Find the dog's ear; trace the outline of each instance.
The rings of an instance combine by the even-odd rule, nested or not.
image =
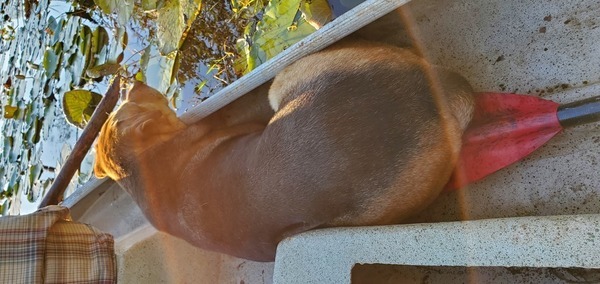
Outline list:
[[[166,135],[170,133],[181,129],[178,124],[174,125],[171,125],[171,121],[168,120],[166,116],[163,116],[159,110],[151,111],[146,120],[137,125],[132,130],[136,137],[140,137],[141,139],[150,140],[157,137],[157,136]],[[146,141],[147,143],[150,141]]]
[[[126,99],[127,101],[140,102],[155,102],[155,100],[159,100],[162,103],[168,104],[167,99],[157,90],[139,81],[135,81],[132,87],[127,94]]]
[[[107,175],[100,163],[96,160],[96,161],[94,164],[93,170],[95,177],[99,179],[104,178],[107,176]]]
[[[94,175],[98,178],[103,178],[109,175],[108,171],[110,166],[111,157],[109,156],[113,150],[115,141],[113,141],[116,129],[114,129],[114,113],[109,116],[109,117],[101,129],[100,134],[96,142],[95,148],[96,154],[93,167]]]

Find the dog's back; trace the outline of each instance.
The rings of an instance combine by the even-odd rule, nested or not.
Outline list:
[[[271,188],[286,180],[287,194],[298,195],[289,206],[301,212],[312,207],[316,215],[324,217],[317,226],[331,226],[377,224],[397,222],[419,210],[435,198],[449,177],[458,154],[463,130],[470,119],[472,107],[470,86],[463,78],[431,65],[407,50],[380,44],[356,41],[347,41],[297,62],[276,77],[269,94],[272,105],[278,105],[278,111],[261,136],[258,146],[260,155],[266,158],[270,167],[262,172],[270,178],[263,179],[257,188]],[[435,88],[431,83],[437,81],[442,85]],[[306,204],[298,206],[298,200],[306,200]],[[293,80],[301,76],[304,80]],[[303,195],[311,195],[309,200]]]
[[[277,243],[284,237],[318,227],[388,224],[399,222],[428,205],[439,193],[450,176],[460,148],[460,138],[471,114],[471,89],[465,80],[442,69],[429,65],[409,51],[380,44],[348,41],[298,61],[276,77],[270,89],[271,103],[277,107],[277,111],[264,130],[238,135],[221,136],[223,140],[207,154],[202,154],[202,162],[190,164],[187,171],[197,174],[183,176],[182,187],[195,192],[186,194],[197,206],[183,206],[181,212],[186,228],[196,228],[197,245],[212,243],[212,248],[243,257],[258,260],[273,260]],[[181,235],[189,235],[195,229],[185,229]],[[432,81],[440,82],[440,88],[431,87]],[[198,189],[191,189],[195,183]]]

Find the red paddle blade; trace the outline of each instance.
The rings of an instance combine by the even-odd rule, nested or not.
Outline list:
[[[458,163],[450,180],[446,187],[448,189],[457,189],[478,180],[520,160],[544,144],[562,129],[557,118],[558,103],[531,96],[514,94],[490,93],[481,93],[475,96],[475,111],[473,119],[463,136],[463,144]]]

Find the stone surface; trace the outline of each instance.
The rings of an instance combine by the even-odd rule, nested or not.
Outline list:
[[[536,267],[563,267],[600,268],[600,215],[586,215],[507,218],[470,221],[355,228],[325,229],[304,233],[284,240],[279,246],[275,266],[274,283],[350,283],[351,268],[356,264],[398,264],[415,266]],[[527,281],[536,280],[537,275]]]
[[[600,94],[600,47],[597,43],[600,38],[600,21],[597,16],[600,12],[600,2],[584,0],[572,1],[519,1],[515,0],[482,2],[462,0],[444,1],[443,5],[434,0],[413,1],[409,5],[427,56],[433,62],[450,68],[466,76],[477,91],[513,92],[538,96],[562,103],[570,102]],[[597,173],[600,156],[600,123],[594,123],[565,130],[524,160],[506,168],[467,188],[456,192],[444,194],[414,222],[466,220],[500,217],[600,213],[600,177]]]

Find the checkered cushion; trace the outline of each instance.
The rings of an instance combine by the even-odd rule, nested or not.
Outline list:
[[[18,216],[8,216],[0,218],[0,283],[116,283],[116,266],[113,237],[109,234],[101,232],[91,226],[71,221],[68,208],[57,206],[48,206],[30,215]]]

